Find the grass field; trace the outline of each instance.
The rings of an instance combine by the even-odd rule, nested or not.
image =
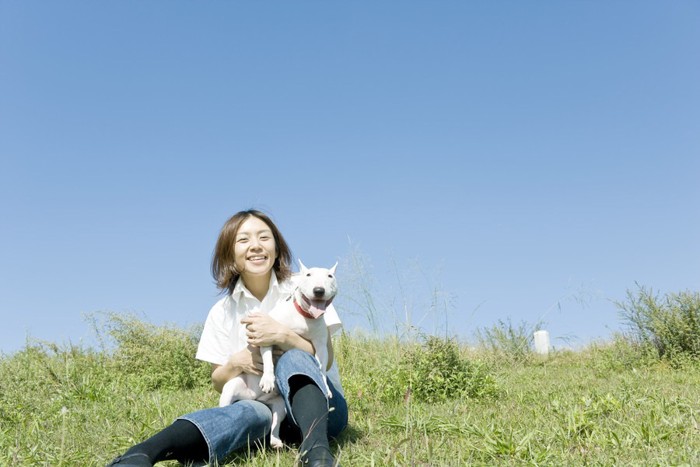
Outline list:
[[[493,350],[470,349],[453,341],[433,340],[444,347],[427,348],[428,339],[407,343],[394,339],[344,335],[335,339],[336,352],[350,409],[350,426],[333,447],[343,466],[401,465],[700,465],[700,366],[694,361],[670,365],[663,360],[643,358],[633,345],[622,339],[576,351],[553,352],[547,359],[530,354],[516,358]],[[98,351],[49,343],[28,344],[25,349],[0,359],[0,466],[94,466],[103,465],[131,445],[153,434],[183,413],[217,404],[217,394],[209,387],[208,366],[193,360],[197,331],[153,326],[131,318],[111,315],[105,329],[117,344]],[[294,466],[296,449],[279,452],[261,450],[239,453],[231,465],[272,466]],[[438,369],[445,361],[450,365],[468,364],[463,372],[439,373]],[[450,389],[457,382],[471,390]]]

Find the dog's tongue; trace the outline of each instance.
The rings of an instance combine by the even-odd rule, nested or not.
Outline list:
[[[309,306],[308,313],[314,317],[315,319],[319,317],[324,314],[328,303],[324,300],[309,300]]]

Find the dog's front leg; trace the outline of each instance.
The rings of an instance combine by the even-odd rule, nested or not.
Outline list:
[[[272,413],[272,418],[270,440],[271,447],[278,449],[284,446],[279,436],[281,424],[286,415],[286,410],[284,401],[282,397],[276,397],[268,402],[270,408]]]
[[[329,354],[326,342],[321,343],[316,341],[315,345],[316,351],[316,358],[320,365],[320,368],[324,378],[328,390],[327,395],[329,398],[333,396],[328,385],[326,377],[326,370],[327,372]]]
[[[248,388],[244,379],[239,376],[228,381],[223,387],[220,397],[219,406],[222,407],[229,405],[239,400],[250,399],[254,399],[254,393]]]
[[[260,387],[265,393],[269,393],[273,391],[275,384],[274,368],[272,346],[268,347],[261,347],[260,350],[262,355],[264,368],[260,383]]]
[[[327,342],[322,342],[313,342],[316,350],[316,358],[319,362],[321,371],[324,373],[327,371],[328,363],[328,353]]]

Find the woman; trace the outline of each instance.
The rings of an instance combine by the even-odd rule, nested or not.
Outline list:
[[[291,252],[280,232],[268,216],[254,209],[236,213],[223,226],[216,245],[212,263],[212,272],[219,288],[228,293],[210,309],[201,337],[196,358],[212,364],[212,384],[219,393],[227,381],[243,373],[262,375],[263,366],[258,347],[274,345],[283,351],[275,367],[277,386],[285,400],[287,415],[280,434],[284,441],[300,441],[300,465],[331,466],[335,463],[329,447],[328,437],[337,437],[347,424],[347,407],[333,357],[330,335],[342,325],[334,309],[330,306],[324,315],[328,329],[329,368],[326,376],[333,395],[329,400],[323,390],[323,376],[314,357],[312,344],[266,315],[268,311],[292,294],[294,286],[291,276]],[[267,406],[257,401],[240,401],[228,406],[205,409],[180,417],[171,425],[147,440],[131,448],[108,466],[151,466],[159,461],[176,459],[184,463],[201,462],[220,463],[233,452],[247,447],[257,440],[264,441],[270,430],[271,413]]]

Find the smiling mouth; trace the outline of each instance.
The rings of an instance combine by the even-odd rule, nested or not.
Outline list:
[[[247,259],[250,261],[256,262],[259,261],[263,261],[267,259],[267,256],[259,255],[261,256],[252,256]]]

